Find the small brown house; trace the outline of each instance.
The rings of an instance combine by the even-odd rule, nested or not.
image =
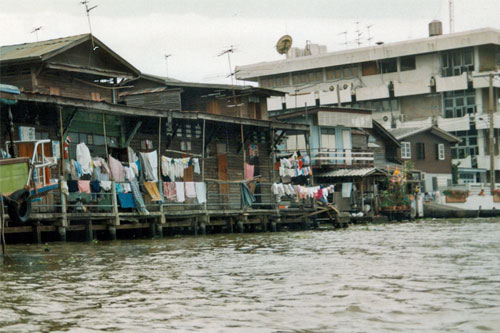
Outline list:
[[[439,128],[434,126],[420,128],[399,128],[390,130],[391,134],[400,141],[401,146],[398,150],[398,156],[403,161],[411,161],[414,169],[422,172],[422,181],[425,191],[436,191],[451,185],[452,177],[452,166],[451,145],[460,142],[460,139]]]

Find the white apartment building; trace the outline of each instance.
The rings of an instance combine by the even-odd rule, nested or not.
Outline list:
[[[313,44],[302,50],[293,47],[283,60],[265,62],[235,67],[236,79],[258,82],[260,87],[276,89],[288,93],[285,97],[268,98],[267,104],[271,115],[291,108],[318,105],[336,105],[373,110],[373,118],[388,128],[428,126],[434,124],[461,139],[460,143],[452,147],[453,164],[459,163],[459,183],[482,182],[489,178],[488,109],[489,73],[498,73],[500,62],[500,30],[488,28],[442,35],[440,22],[434,21],[429,24],[430,37],[333,52],[326,52],[326,47]],[[493,82],[494,90],[494,111],[498,110],[498,89],[500,85],[500,78],[496,75]],[[496,178],[500,180],[500,156],[496,139]],[[495,114],[495,137],[500,140],[500,114]]]

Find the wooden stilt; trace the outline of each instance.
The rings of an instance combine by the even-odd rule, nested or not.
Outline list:
[[[58,232],[60,241],[65,242],[67,239],[67,230],[66,226],[60,226],[57,228]]]
[[[85,231],[85,238],[87,242],[91,242],[93,239],[94,233],[93,235],[93,230],[92,221],[90,220],[88,220],[86,224]]]
[[[41,226],[39,221],[38,221],[33,224],[33,233],[35,241],[37,244],[41,244],[42,240],[41,235],[41,230],[40,226]]]
[[[114,225],[109,225],[108,228],[108,230],[110,237],[111,240],[115,240],[117,239],[117,235],[116,226]]]

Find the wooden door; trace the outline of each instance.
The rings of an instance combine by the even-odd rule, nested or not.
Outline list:
[[[217,144],[217,150],[218,172],[218,179],[222,181],[228,181],[227,153],[227,148],[225,144]],[[221,198],[221,202],[227,202],[228,200],[229,188],[229,184],[219,184],[219,193]]]

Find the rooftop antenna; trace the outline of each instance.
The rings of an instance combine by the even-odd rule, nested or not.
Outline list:
[[[218,56],[219,57],[224,55],[227,54],[228,62],[230,73],[229,75],[231,79],[231,84],[233,97],[233,101],[235,108],[237,105],[235,90],[233,76],[234,74],[232,70],[231,60],[230,58],[230,54],[234,53],[236,49],[235,48],[233,45],[229,45],[231,46],[227,49],[222,51]],[[241,115],[241,109],[240,111],[240,117]]]
[[[453,0],[449,0],[449,25],[450,33],[453,33],[454,31],[454,2]]]
[[[367,37],[368,35],[367,40],[369,45],[371,45],[371,41],[373,38],[372,36],[371,38],[370,29],[372,26],[373,28],[373,24],[368,24],[370,25],[366,26],[367,32]]]
[[[172,54],[165,54],[164,56],[166,64],[166,75],[168,78],[168,58],[172,56]]]
[[[36,41],[38,42],[39,41],[38,34],[38,30],[39,32],[42,28],[42,26],[41,26],[34,28],[31,32],[31,33],[35,33],[36,37]]]
[[[355,40],[359,47],[362,43],[361,41],[361,37],[363,33],[363,31],[362,33],[359,29],[359,25],[360,21],[356,22],[357,30],[356,28],[356,32],[355,30],[357,36]]]
[[[81,4],[85,5],[86,14],[88,19],[89,31],[90,31],[92,46],[93,50],[95,50],[94,42],[91,25],[90,15],[90,11],[99,6],[97,5],[93,6],[89,8],[89,2],[88,0],[84,0],[80,2]]]
[[[344,37],[344,41],[345,39],[344,43],[341,43],[345,45],[346,49],[348,48],[347,32],[348,31],[345,31],[340,33],[337,35],[342,35],[343,33]]]

